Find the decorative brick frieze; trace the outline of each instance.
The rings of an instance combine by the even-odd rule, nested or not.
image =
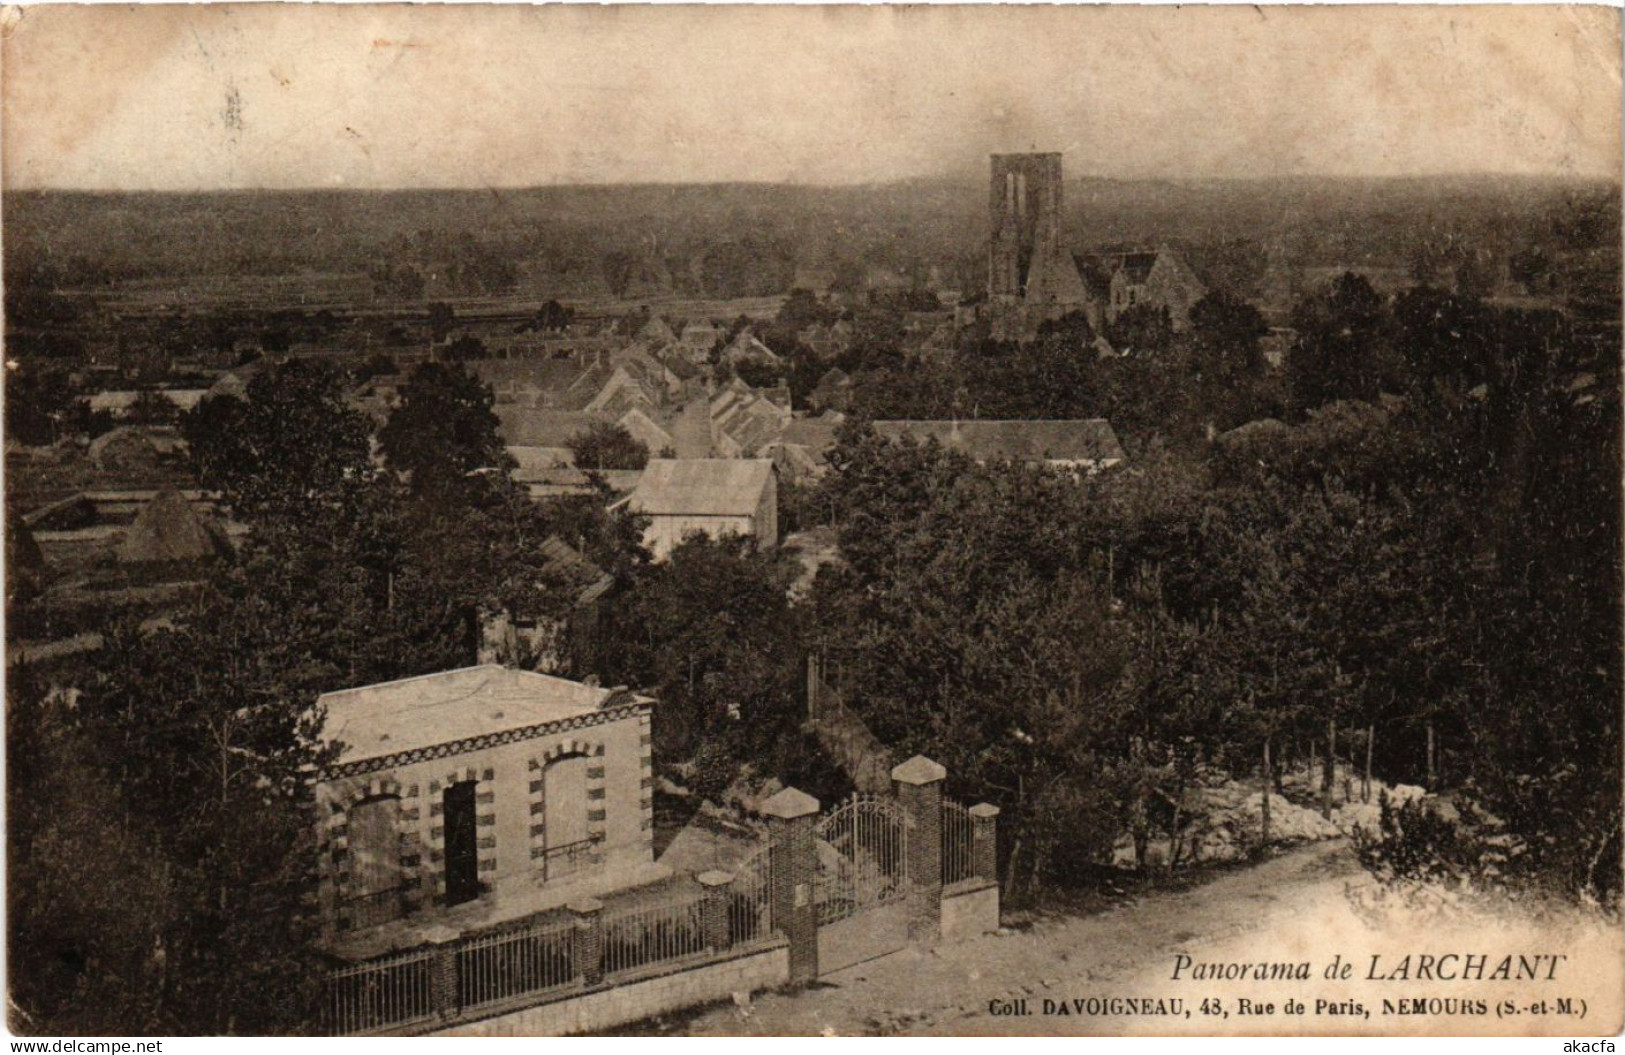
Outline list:
[[[324,779],[331,780],[397,768],[430,760],[452,757],[502,745],[595,727],[633,716],[649,705],[641,703],[628,704],[527,727],[490,733],[383,756],[334,765],[323,773]],[[599,743],[592,754],[603,755],[603,746]],[[431,793],[436,790],[431,783]],[[448,782],[457,782],[455,777]]]

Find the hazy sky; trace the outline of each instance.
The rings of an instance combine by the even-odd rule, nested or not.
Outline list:
[[[1395,175],[1457,171],[1618,176],[1621,164],[1619,11],[1605,8],[1519,7],[1163,8],[429,7],[274,5],[257,6],[11,9],[4,25],[4,177],[7,186],[98,188],[513,186],[566,182],[741,180],[846,183],[985,171],[985,154],[999,150],[1064,150],[1068,175],[1203,177],[1317,173]]]

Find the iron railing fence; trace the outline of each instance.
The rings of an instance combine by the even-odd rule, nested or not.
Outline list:
[[[944,798],[941,805],[941,879],[944,885],[950,884],[973,878],[975,874],[974,839],[974,822],[967,808],[956,802]]]
[[[364,1033],[389,1027],[396,1027],[431,1018],[435,1015],[432,996],[433,953],[428,950],[417,950],[337,969],[329,974],[323,1008],[323,1025],[327,1033],[342,1035]]]
[[[727,901],[729,945],[736,946],[761,940],[770,936],[773,930],[772,902],[773,880],[771,847],[765,846],[736,868]]]
[[[456,951],[458,1005],[465,1011],[522,997],[533,997],[568,988],[579,983],[574,954],[575,928],[573,922],[553,920],[516,929],[463,939]]]
[[[606,981],[615,981],[654,966],[692,957],[707,952],[701,896],[653,906],[633,907],[616,912],[607,911],[603,920],[603,970]]]

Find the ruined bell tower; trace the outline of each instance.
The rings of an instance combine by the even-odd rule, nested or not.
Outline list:
[[[1060,247],[1062,178],[1060,153],[991,154],[990,209],[991,234],[987,293],[991,302],[1008,304],[1022,300],[1030,284],[1034,260],[1051,261]]]

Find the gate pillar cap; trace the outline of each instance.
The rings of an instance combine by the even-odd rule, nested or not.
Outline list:
[[[983,802],[970,807],[968,811],[971,816],[979,818],[995,818],[999,816],[1001,811],[998,807],[992,804]]]
[[[821,807],[817,799],[793,787],[786,787],[769,798],[760,806],[760,812],[769,816],[787,820],[817,813]]]
[[[461,932],[455,928],[441,925],[436,925],[425,929],[420,933],[425,943],[432,945],[442,945],[454,942],[461,937]]]
[[[921,755],[917,755],[892,769],[890,776],[893,781],[910,785],[922,785],[941,781],[946,778],[947,772],[943,766]]]
[[[568,911],[578,915],[590,915],[602,911],[604,907],[603,901],[590,897],[584,897],[569,902],[566,907]]]
[[[696,877],[697,882],[706,887],[719,887],[727,885],[732,882],[734,877],[732,873],[718,870],[712,870],[700,873]]]

